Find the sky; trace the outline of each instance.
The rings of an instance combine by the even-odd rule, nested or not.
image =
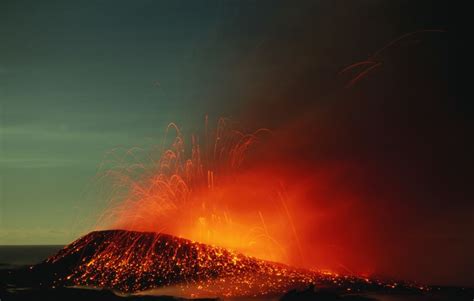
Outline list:
[[[2,1],[0,81],[1,89],[1,173],[2,179],[0,244],[66,243],[75,237],[65,229],[79,206],[94,210],[94,201],[86,202],[83,194],[107,151],[117,147],[128,148],[161,139],[165,126],[173,121],[185,127],[204,121],[204,114],[229,116],[238,98],[238,85],[229,69],[262,39],[262,33],[247,37],[241,26],[235,24],[242,13],[237,4],[222,5],[218,2],[198,3],[143,1],[136,5],[126,1],[89,3],[61,2],[53,1],[41,3],[16,1]],[[248,18],[255,23],[259,23],[251,3],[243,7],[252,13]]]
[[[372,230],[374,247],[412,264],[419,263],[422,271],[434,275],[430,280],[446,283],[464,283],[473,272],[472,249],[473,211],[471,187],[472,145],[468,138],[472,128],[472,106],[462,94],[459,66],[462,59],[457,51],[461,47],[448,5],[419,0],[416,5],[409,1],[302,1],[295,5],[280,1],[35,1],[0,1],[0,244],[67,244],[85,231],[104,204],[97,178],[98,169],[112,150],[155,145],[161,141],[167,123],[175,122],[186,131],[201,127],[206,114],[213,120],[222,116],[234,118],[248,128],[269,127],[290,142],[278,147],[283,150],[275,156],[280,159],[299,153],[295,166],[316,168],[337,162],[360,167],[337,179],[338,187],[367,200],[359,206],[375,217],[369,221],[372,229],[386,221],[382,230]],[[404,34],[433,28],[444,32],[420,33],[380,54],[381,65],[351,89],[344,88],[350,76],[338,74],[344,67],[367,59],[380,48]],[[420,276],[406,271],[398,271],[393,263],[384,265],[386,271],[408,277]],[[423,243],[436,251],[427,257],[418,236],[424,237]],[[430,264],[438,261],[441,272],[436,273]],[[393,240],[387,242],[380,237],[389,232]],[[406,244],[413,254],[407,255],[401,246]],[[396,208],[401,215],[387,215]],[[373,199],[383,199],[377,206]]]

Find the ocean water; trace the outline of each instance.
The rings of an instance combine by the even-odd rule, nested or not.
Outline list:
[[[0,246],[0,268],[8,268],[18,266],[31,265],[39,263],[43,261],[50,256],[53,255],[65,246],[60,245],[38,245],[28,246]]]

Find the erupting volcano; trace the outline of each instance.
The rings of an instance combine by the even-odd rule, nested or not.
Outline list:
[[[218,1],[62,1],[0,0],[0,243],[0,301],[51,300],[150,301],[200,299],[272,301],[393,301],[474,300],[474,155],[474,109],[465,79],[471,78],[464,49],[469,36],[464,34],[459,12],[470,11],[444,1],[330,1]]]
[[[278,179],[269,172],[248,167],[253,152],[258,152],[258,144],[269,131],[259,130],[252,134],[245,134],[232,128],[226,119],[220,119],[215,131],[210,131],[206,120],[204,143],[201,147],[199,136],[192,135],[190,157],[186,159],[185,139],[176,125],[172,124],[167,129],[176,129],[176,136],[170,147],[163,150],[160,159],[126,165],[123,169],[110,169],[107,174],[119,182],[118,189],[123,195],[113,195],[120,202],[107,208],[99,227],[125,230],[104,230],[91,232],[66,247],[57,254],[32,270],[50,274],[51,286],[76,286],[112,289],[122,293],[134,293],[154,290],[173,289],[172,294],[189,297],[204,296],[257,296],[278,295],[292,289],[310,286],[340,288],[344,291],[360,291],[370,287],[380,289],[414,289],[410,286],[381,282],[354,276],[340,276],[335,273],[292,267],[288,256],[292,251],[301,256],[301,245],[281,182],[277,185]],[[139,172],[129,166],[138,166]]]

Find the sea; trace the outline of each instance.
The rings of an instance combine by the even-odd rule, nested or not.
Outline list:
[[[5,268],[11,268],[28,265],[32,265],[40,263],[57,252],[65,246],[62,245],[5,245],[0,247],[0,269]]]

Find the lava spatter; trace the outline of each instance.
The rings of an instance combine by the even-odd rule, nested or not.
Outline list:
[[[51,286],[74,286],[112,289],[121,293],[135,293],[166,288],[173,288],[175,293],[190,297],[215,296],[253,296],[278,295],[295,288],[304,288],[312,285],[335,288],[349,293],[367,290],[418,290],[416,286],[398,283],[395,287],[390,283],[377,280],[297,268],[279,263],[263,260],[248,256],[220,247],[216,247],[161,233],[128,231],[124,230],[108,230],[91,232],[67,246],[41,264],[32,269],[51,272]]]
[[[92,232],[64,248],[56,255],[48,259],[44,264],[55,267],[57,277],[54,281],[54,285],[67,285],[108,288],[127,293],[147,290],[160,287],[179,284],[184,289],[190,285],[202,290],[211,289],[221,295],[250,295],[284,291],[297,285],[304,286],[313,282],[315,274],[309,271],[296,269],[282,264],[270,262],[247,256],[219,247],[211,246],[172,236],[166,234],[117,230]]]

